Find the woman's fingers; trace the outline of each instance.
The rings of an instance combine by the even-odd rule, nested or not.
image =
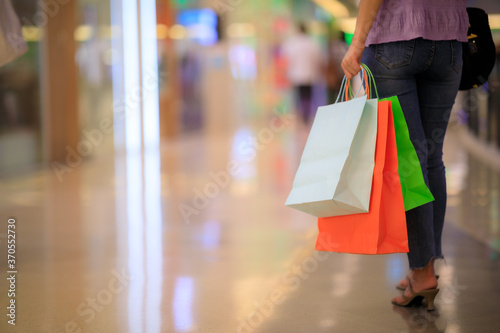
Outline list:
[[[341,65],[347,78],[350,79],[358,74],[361,69],[359,63],[355,60],[346,56],[347,57],[343,60]]]

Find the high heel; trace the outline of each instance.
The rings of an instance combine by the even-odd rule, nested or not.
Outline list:
[[[402,286],[400,282],[397,286],[396,284],[396,289],[403,291],[407,289],[406,288],[403,284]],[[436,280],[440,279],[439,278],[439,275],[434,275],[436,276]]]
[[[392,300],[392,304],[399,306],[406,307],[415,305],[419,304],[425,298],[427,301],[427,310],[432,311],[435,309],[434,304],[434,300],[439,291],[439,288],[425,290],[415,293],[411,285],[410,279],[408,279],[408,288],[412,296],[408,297],[403,294],[402,296],[405,300],[405,302],[399,303]]]

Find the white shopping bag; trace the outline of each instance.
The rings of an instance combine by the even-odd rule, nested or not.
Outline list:
[[[317,217],[327,217],[368,212],[372,185],[377,127],[377,99],[367,99],[367,95],[344,102],[319,107],[305,147],[302,156],[286,205]]]
[[[21,24],[11,4],[10,0],[0,0],[0,67],[25,53],[28,48],[26,43],[22,35]]]

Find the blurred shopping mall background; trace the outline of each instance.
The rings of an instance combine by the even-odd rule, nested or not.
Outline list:
[[[204,132],[233,129],[231,123],[243,123],[270,115],[277,107],[293,113],[290,85],[285,76],[286,64],[279,46],[293,33],[297,22],[305,22],[311,35],[322,45],[326,56],[331,55],[328,46],[343,30],[347,43],[354,29],[357,0],[317,0],[311,1],[289,0],[258,1],[234,0],[186,0],[142,1],[110,0],[49,1],[17,0],[12,2],[23,25],[23,35],[29,46],[29,53],[0,69],[0,178],[49,167],[59,170],[53,162],[61,162],[71,157],[83,161],[141,146],[153,146]],[[500,120],[497,116],[499,93],[495,84],[498,80],[498,66],[492,75],[487,98],[477,112],[467,112],[467,107],[462,108],[470,117],[464,120],[481,139],[496,147],[500,143],[500,133],[497,129]],[[500,25],[499,6],[496,1],[470,1],[472,5],[479,5],[490,13],[490,21],[498,40]],[[318,81],[313,90],[317,105],[327,101],[327,81]],[[105,121],[106,133],[99,127]],[[94,133],[94,141],[86,138]],[[96,131],[103,133],[102,141]],[[468,94],[482,94],[480,90]]]
[[[442,288],[439,315],[390,311],[395,284],[406,272],[405,256],[369,257],[333,255],[305,275],[299,275],[291,268],[312,259],[316,226],[313,218],[284,206],[309,128],[297,117],[292,86],[286,75],[287,66],[282,47],[301,21],[321,47],[326,64],[338,65],[340,44],[349,43],[354,29],[358,0],[12,0],[30,50],[20,58],[0,68],[0,272],[6,267],[7,218],[14,217],[18,223],[18,330],[0,323],[0,332],[205,332],[369,332],[498,332],[500,218],[500,61],[485,86],[458,94],[446,147],[449,205],[445,237],[447,264],[440,269]],[[487,10],[500,59],[500,1],[470,0],[468,4]],[[313,107],[331,102],[333,91],[328,72],[313,87]],[[270,309],[263,306],[275,291],[284,297]],[[5,278],[0,280],[0,309],[7,303]]]

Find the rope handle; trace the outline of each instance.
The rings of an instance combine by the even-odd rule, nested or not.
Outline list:
[[[344,75],[339,92],[339,93],[335,102],[335,103],[339,102],[340,98],[340,102],[349,100],[349,95],[351,99],[357,97],[361,91],[362,85],[359,87],[358,92],[354,95],[350,86],[349,85],[350,80]],[[366,82],[368,76],[365,72],[364,68],[361,69],[362,74],[364,77]],[[345,97],[343,96],[345,91]]]
[[[370,88],[372,85],[375,91],[375,94],[378,100],[379,98],[379,96],[375,80],[373,74],[367,65],[362,63],[361,65],[365,70],[366,71],[369,78],[370,84]]]
[[[361,69],[362,75],[364,79],[364,85],[366,93],[367,96],[370,97],[370,93],[369,76],[366,70],[367,66],[365,69],[362,65]],[[352,91],[350,85],[350,80],[351,82],[350,78],[347,82],[345,92],[345,100],[348,101],[349,97],[353,98],[357,96],[359,94],[359,90],[358,93],[353,97],[352,95]]]
[[[372,87],[374,88],[377,99],[379,98],[377,87],[375,81],[373,74],[366,64],[361,63],[361,74],[364,80],[361,82],[363,83],[356,94],[354,94],[351,88],[350,79],[348,79],[344,76],[338,96],[336,102],[337,103],[341,95],[343,97],[340,101],[344,100],[347,101],[358,96],[360,91],[363,86],[365,87],[366,95],[371,99],[373,92],[371,88]]]

